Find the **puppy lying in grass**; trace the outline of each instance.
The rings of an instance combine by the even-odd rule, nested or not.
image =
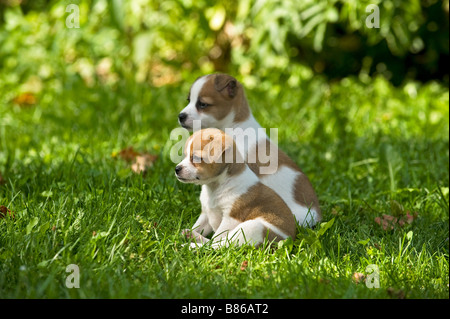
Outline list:
[[[248,166],[239,152],[232,137],[217,129],[208,128],[195,132],[186,142],[184,151],[185,157],[175,168],[175,173],[178,180],[184,183],[191,183],[202,185],[201,197],[202,213],[191,229],[183,230],[184,235],[195,239],[196,243],[191,243],[191,247],[198,247],[210,241],[205,237],[214,232],[211,244],[213,248],[227,246],[231,243],[239,245],[248,244],[257,246],[263,243],[266,238],[269,242],[283,240],[289,237],[295,238],[296,232],[296,225],[294,217],[287,205],[272,189],[261,183],[256,175]]]

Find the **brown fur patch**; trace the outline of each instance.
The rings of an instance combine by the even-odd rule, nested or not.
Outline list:
[[[300,169],[292,159],[277,147],[278,161],[278,168],[286,166],[301,174],[297,178],[293,192],[295,201],[301,205],[309,208],[315,209],[320,217],[320,209],[319,202],[312,185],[308,178]],[[260,178],[266,176],[260,173],[260,167],[268,166],[270,162],[266,163],[262,163],[258,156],[258,152],[263,142],[260,142],[247,154],[247,162],[253,158],[249,156],[255,155],[256,163],[248,163],[249,168]],[[265,142],[266,144],[266,155],[275,156],[270,153],[270,147],[271,141],[267,139]]]
[[[229,96],[228,91],[224,88],[216,86],[216,78],[223,76],[231,77],[231,76],[220,74],[211,74],[208,78],[201,90],[198,97],[201,101],[211,105],[198,112],[203,112],[212,116],[217,120],[221,120],[227,116],[232,110],[235,115],[234,122],[243,122],[249,117],[250,111],[244,91],[243,87],[238,81],[233,78],[236,82],[236,92],[234,96]],[[220,91],[217,89],[223,89]]]
[[[234,218],[242,222],[260,217],[276,227],[282,231],[287,235],[295,239],[296,231],[296,225],[294,217],[290,210],[283,200],[271,189],[261,183],[258,183],[252,187],[234,203],[230,212],[230,217]],[[269,232],[269,238],[274,239],[276,236],[273,232]],[[263,236],[266,237],[266,231]],[[279,241],[282,238],[278,238]]]
[[[246,164],[244,163],[234,163],[230,165],[229,164],[228,171],[228,176],[235,176],[240,174],[245,170]]]
[[[287,166],[291,168],[296,171],[300,171],[297,165],[281,150],[275,145],[275,149],[278,151],[273,155],[270,148],[271,145],[274,146],[272,142],[268,138],[264,141],[259,141],[253,148],[248,151],[246,160],[249,166],[258,177],[265,176],[260,173],[260,167],[265,167],[269,166],[274,156],[278,156],[278,167]],[[265,143],[265,156],[269,157],[269,161],[265,163],[262,162],[262,158],[260,158],[260,151],[263,152],[263,143]]]
[[[303,206],[314,209],[317,213],[319,215],[319,219],[321,219],[321,213],[318,199],[310,182],[307,176],[302,173],[297,177],[295,184],[293,192],[294,192],[294,197],[295,201]]]

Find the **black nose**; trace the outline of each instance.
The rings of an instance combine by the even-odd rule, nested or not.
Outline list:
[[[182,166],[179,165],[175,167],[175,171],[177,175],[182,169]]]
[[[180,113],[178,117],[180,123],[183,123],[186,119],[187,118],[187,114],[185,113]]]

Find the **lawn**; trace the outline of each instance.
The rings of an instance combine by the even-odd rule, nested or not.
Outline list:
[[[170,161],[170,148],[176,143],[169,138],[171,130],[177,127],[177,114],[186,104],[185,99],[194,76],[181,84],[156,88],[124,78],[115,85],[88,84],[80,77],[71,77],[55,85],[45,85],[38,94],[21,95],[5,82],[0,83],[0,204],[11,210],[15,216],[0,218],[0,297],[5,298],[449,298],[449,153],[448,88],[434,82],[423,84],[411,82],[396,88],[381,77],[365,81],[350,77],[331,83],[320,77],[297,83],[295,87],[277,84],[247,88],[247,95],[255,116],[264,127],[279,128],[279,144],[311,178],[319,197],[324,217],[323,223],[313,230],[298,228],[298,237],[273,247],[188,250],[179,231],[192,225],[200,213],[199,186],[178,183],[173,173],[175,164]],[[134,173],[123,155],[130,146],[137,152],[154,154],[158,156],[145,174]],[[79,269],[79,288],[68,288],[66,267],[75,264]],[[379,275],[379,288],[367,288],[364,277],[370,278],[369,265],[375,265]]]

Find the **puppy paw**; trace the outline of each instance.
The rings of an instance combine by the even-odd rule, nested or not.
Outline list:
[[[198,249],[199,248],[203,246],[204,245],[194,242],[190,242],[192,243],[188,243],[182,244],[182,247],[188,246],[190,250]]]
[[[182,230],[181,234],[186,238],[190,239],[194,238],[194,231],[193,231],[190,229],[185,229],[183,230]]]

